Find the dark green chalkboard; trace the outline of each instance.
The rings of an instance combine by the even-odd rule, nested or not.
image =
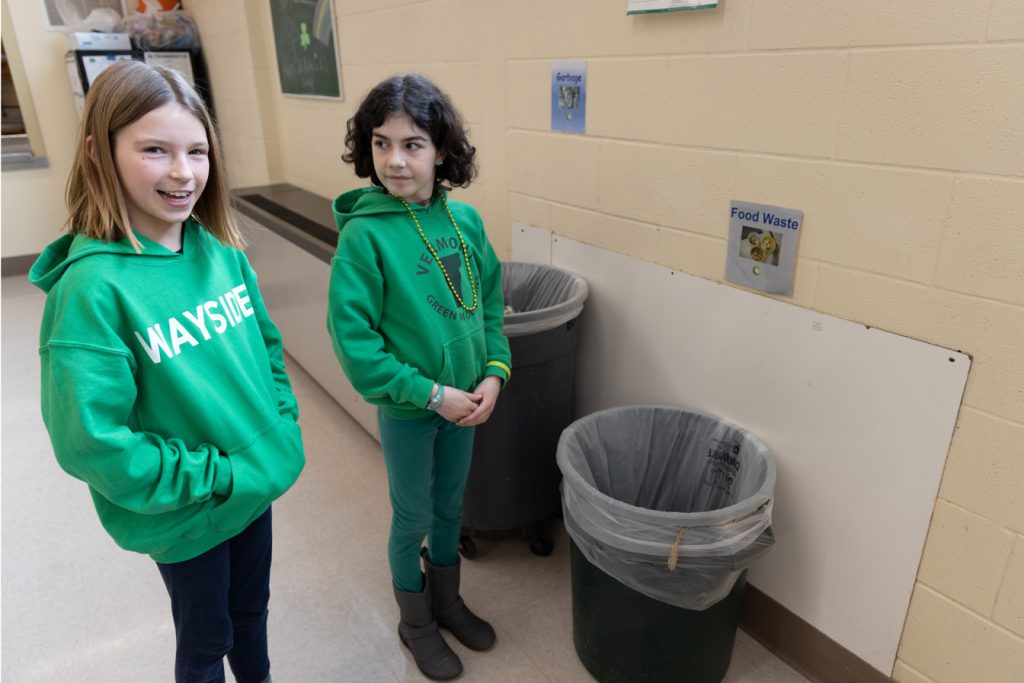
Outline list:
[[[291,95],[343,98],[334,32],[334,14],[331,0],[270,0],[272,23],[282,94]]]

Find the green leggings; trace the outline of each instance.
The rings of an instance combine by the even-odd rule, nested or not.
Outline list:
[[[383,452],[387,470],[392,511],[392,519],[388,544],[388,558],[393,581],[400,590],[419,593],[423,588],[420,566],[420,550],[424,537],[427,538],[431,561],[438,566],[452,566],[458,563],[458,545],[461,528],[463,497],[470,465],[475,427],[459,427],[436,414],[410,419],[395,419],[378,409],[378,421]]]

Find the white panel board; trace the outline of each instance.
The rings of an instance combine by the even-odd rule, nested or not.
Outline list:
[[[556,236],[552,238],[551,263],[584,276],[591,290],[583,313],[577,372],[577,411],[581,415],[616,405],[662,403],[713,413],[745,427],[766,441],[778,464],[774,528],[778,539],[775,552],[750,572],[749,582],[888,676],[891,672],[970,362],[966,355],[798,307]],[[516,240],[538,234],[513,231],[513,253],[517,253]]]
[[[552,236],[550,231],[528,225],[523,223],[513,222],[512,227],[513,234],[512,255],[513,261],[547,265],[551,264],[551,252]]]

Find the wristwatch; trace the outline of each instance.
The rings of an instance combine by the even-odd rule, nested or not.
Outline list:
[[[444,387],[439,382],[438,385],[437,393],[430,397],[426,405],[426,409],[432,411],[436,411],[442,406]]]

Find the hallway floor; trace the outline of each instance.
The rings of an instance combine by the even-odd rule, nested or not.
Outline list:
[[[166,593],[154,564],[146,557],[121,551],[100,527],[85,485],[61,472],[55,460],[39,413],[38,327],[45,297],[22,276],[2,279],[2,664],[0,678],[11,683],[133,683],[172,680],[174,637]],[[286,359],[299,402],[308,464],[297,485],[274,505],[275,541],[270,622],[270,645],[273,674],[278,683],[423,681],[409,654],[399,643],[395,631],[397,613],[388,576],[386,546],[389,512],[385,473],[378,446],[292,359]],[[551,557],[537,557],[522,540],[477,541],[481,556],[463,563],[463,592],[474,609],[494,622],[499,641],[491,652],[476,653],[454,644],[466,668],[461,681],[497,682],[592,681],[573,648],[568,541],[559,524]],[[798,683],[807,681],[739,630],[727,683]]]

